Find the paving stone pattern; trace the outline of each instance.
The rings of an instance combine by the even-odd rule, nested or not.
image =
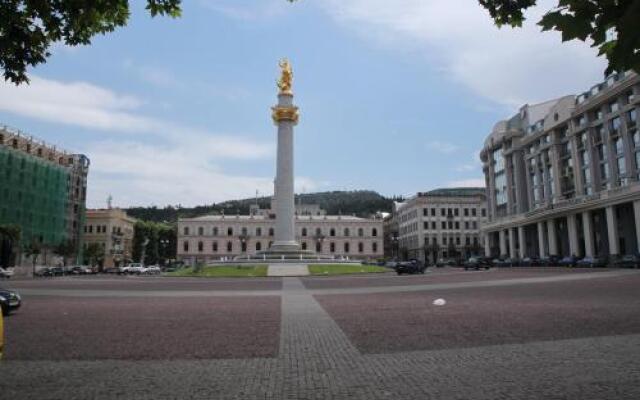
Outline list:
[[[413,351],[382,354],[361,354],[298,278],[284,278],[281,295],[280,345],[277,357],[265,358],[211,360],[137,361],[3,361],[0,365],[0,399],[103,399],[120,398],[143,399],[450,399],[570,399],[591,400],[640,398],[640,335],[636,334],[429,351]],[[393,335],[394,326],[389,326],[389,335]]]

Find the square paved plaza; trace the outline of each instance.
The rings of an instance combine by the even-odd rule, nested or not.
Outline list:
[[[335,277],[224,279],[183,279],[158,277],[68,278],[34,281],[12,281],[7,285],[23,294],[24,306],[5,320],[6,344],[5,358],[0,362],[0,399],[108,399],[112,398],[333,399],[635,399],[640,398],[640,271],[543,268],[518,268],[471,272],[446,267],[420,276],[370,275]],[[445,299],[445,306],[434,305],[434,299]]]

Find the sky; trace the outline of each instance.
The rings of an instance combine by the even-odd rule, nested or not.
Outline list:
[[[514,114],[520,106],[584,91],[602,79],[606,62],[583,42],[561,43],[559,33],[543,32],[534,24],[555,2],[544,0],[529,12],[523,29],[496,28],[485,10],[474,0],[300,0],[292,4],[284,0],[184,0],[180,19],[150,18],[142,0],[132,0],[129,25],[105,36],[96,37],[90,46],[74,47],[56,44],[47,63],[30,69],[30,85],[0,84],[0,122],[75,153],[85,153],[90,159],[87,206],[104,208],[110,194],[115,206],[200,205],[274,192],[276,129],[269,115],[277,94],[278,60],[286,56],[293,65],[295,102],[300,107],[300,121],[295,130],[296,192],[369,189],[388,195],[407,195],[440,187],[484,185],[478,153],[495,123]]]

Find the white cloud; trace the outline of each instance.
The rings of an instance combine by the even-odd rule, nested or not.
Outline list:
[[[468,178],[470,179],[457,180],[448,182],[445,187],[485,187],[485,180],[482,178]]]
[[[467,172],[476,170],[481,172],[482,168],[482,164],[480,160],[480,149],[472,153],[470,157],[468,162],[459,165],[454,169],[459,172]]]
[[[427,142],[427,147],[440,153],[445,154],[450,154],[454,152],[459,148],[455,145],[451,143],[442,141],[433,141],[428,143]]]
[[[582,42],[561,43],[560,34],[547,32],[542,33],[536,23],[543,12],[554,6],[558,2],[551,0],[538,1],[539,5],[528,14],[528,20],[521,29],[497,28],[488,14],[475,0],[460,1],[438,0],[395,0],[391,6],[387,0],[324,0],[320,3],[336,19],[367,37],[395,48],[417,45],[430,53],[430,59],[439,60],[441,73],[449,75],[452,80],[462,83],[478,94],[501,104],[514,107],[586,89],[602,77],[605,61],[596,57],[596,51]]]

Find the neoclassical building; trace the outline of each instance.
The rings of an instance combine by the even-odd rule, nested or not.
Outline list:
[[[394,205],[393,219],[397,225],[397,239],[392,237],[390,248],[392,252],[391,257],[404,258],[413,258],[432,263],[436,262],[438,258],[466,258],[472,255],[478,255],[482,253],[484,248],[480,227],[487,220],[485,188],[445,188],[418,193],[405,201]],[[394,245],[397,249],[393,250]]]
[[[105,209],[91,209],[87,210],[83,236],[83,245],[85,250],[91,243],[98,243],[104,251],[104,257],[103,268],[109,268],[120,265],[132,260],[132,244],[133,240],[135,219],[127,215],[125,211],[115,208],[109,208]]]
[[[237,256],[254,256],[259,252],[268,249],[274,240],[275,234],[275,217],[273,209],[265,210],[253,206],[249,215],[209,215],[192,218],[181,218],[178,222],[178,243],[177,256],[187,264],[191,265],[197,262],[205,263],[232,259]],[[343,258],[367,260],[383,257],[383,233],[382,218],[364,218],[342,215],[328,215],[316,205],[296,206],[295,221],[295,233],[302,250],[312,250],[319,254]]]
[[[558,255],[593,256],[614,256],[638,252],[640,237],[640,135],[638,128],[638,116],[640,100],[640,77],[632,72],[612,75],[583,94],[566,96],[535,105],[523,105],[518,113],[507,120],[498,122],[485,141],[481,156],[487,189],[489,220],[482,228],[488,239],[485,244],[487,254],[517,257]]]

